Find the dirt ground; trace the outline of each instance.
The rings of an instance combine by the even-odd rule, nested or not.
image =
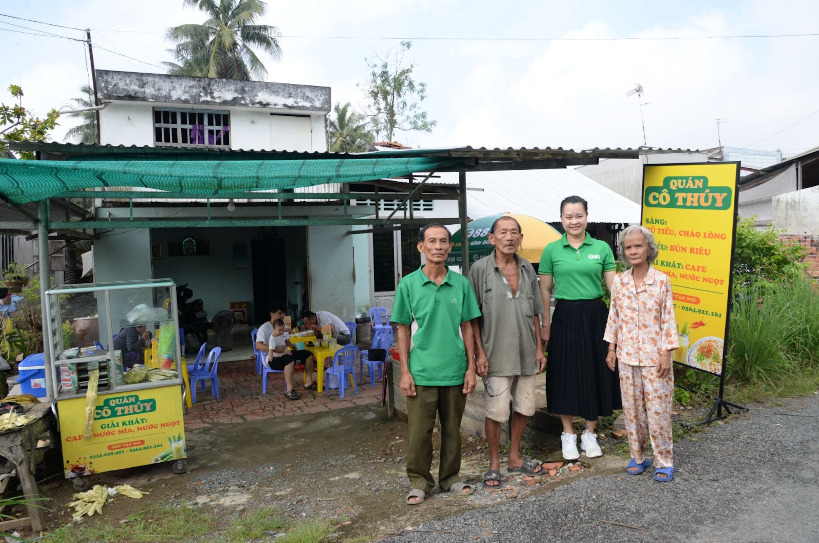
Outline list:
[[[188,504],[215,510],[224,519],[244,511],[273,506],[284,516],[295,519],[329,518],[337,528],[334,538],[341,541],[375,541],[432,520],[546,491],[581,477],[621,471],[626,460],[615,452],[615,442],[602,458],[587,460],[584,455],[575,465],[564,465],[545,477],[508,476],[501,490],[483,490],[481,483],[470,498],[434,491],[421,506],[407,506],[404,501],[408,486],[404,467],[406,423],[399,419],[387,420],[383,407],[367,405],[331,412],[304,414],[282,419],[219,425],[187,432],[189,471],[183,475],[172,475],[169,465],[146,466],[94,475],[90,483],[112,486],[125,483],[151,493],[140,501],[117,496],[106,505],[102,516],[85,522],[119,522],[145,503]],[[71,484],[58,475],[40,485],[42,494],[51,500],[46,524],[52,529],[71,522],[71,510],[66,507],[74,490]],[[468,436],[463,441],[464,459],[461,474],[466,482],[479,483],[489,464],[484,440]],[[542,461],[562,461],[557,437],[526,435],[527,452]]]

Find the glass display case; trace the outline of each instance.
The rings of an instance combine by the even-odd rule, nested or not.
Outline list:
[[[167,462],[176,474],[187,470],[186,457],[181,373],[184,369],[180,345],[175,284],[169,278],[142,282],[80,285],[66,285],[46,291],[47,336],[43,339],[50,351],[45,358],[47,386],[56,403],[65,474],[77,490],[85,489],[92,474],[118,469]],[[96,390],[88,383],[98,379]]]
[[[50,353],[46,366],[52,382],[51,392],[56,399],[85,395],[92,370],[99,369],[98,393],[133,390],[181,383],[179,370],[181,357],[175,284],[166,278],[142,282],[66,285],[47,291],[46,298],[48,341]]]

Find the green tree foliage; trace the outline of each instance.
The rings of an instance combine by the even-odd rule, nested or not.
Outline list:
[[[68,130],[64,139],[71,142],[86,144],[92,144],[96,143],[97,132],[96,121],[96,111],[92,111],[70,112],[65,114],[69,117],[80,119],[81,123]],[[72,108],[77,109],[90,108],[94,106],[93,99],[93,90],[90,86],[86,85],[80,88],[83,97],[75,98],[70,101]]]
[[[780,240],[778,231],[771,226],[759,230],[755,225],[755,218],[739,219],[737,226],[733,276],[735,290],[743,289],[756,284],[782,281],[805,269],[805,264],[801,262],[806,253],[805,249],[797,244],[788,244]]]
[[[349,153],[366,151],[369,144],[373,142],[373,135],[368,131],[366,120],[363,116],[350,110],[352,105],[348,102],[342,106],[339,102],[334,106],[333,115],[329,120],[328,135],[330,146],[330,151]]]
[[[48,112],[45,119],[41,119],[35,116],[32,111],[26,109],[22,104],[23,92],[21,86],[11,85],[7,88],[17,104],[12,105],[0,104],[0,157],[14,157],[26,159],[34,159],[34,153],[30,152],[14,154],[9,151],[9,143],[21,141],[45,141],[49,131],[56,127],[59,114],[54,108]]]
[[[185,5],[197,8],[206,13],[209,19],[200,24],[186,24],[170,28],[165,36],[178,44],[171,50],[177,62],[164,62],[169,74],[240,80],[262,79],[266,76],[267,70],[252,48],[257,48],[269,54],[275,59],[281,58],[281,51],[279,43],[280,31],[274,26],[255,24],[256,20],[264,15],[267,4],[260,0],[183,0]]]
[[[392,141],[396,130],[404,132],[417,131],[430,133],[437,122],[429,119],[427,113],[420,109],[420,104],[426,97],[426,83],[416,82],[413,78],[414,63],[405,64],[405,56],[413,44],[408,41],[402,41],[399,50],[391,52],[383,59],[379,57],[372,61],[367,60],[370,71],[370,83],[361,86],[369,100],[368,116],[372,130],[380,138],[383,134],[388,141]]]

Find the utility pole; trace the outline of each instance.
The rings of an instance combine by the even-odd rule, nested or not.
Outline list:
[[[88,50],[92,77],[92,82],[94,94],[94,106],[98,106],[100,105],[94,61],[90,29],[86,29]],[[101,136],[100,113],[99,109],[95,110],[96,126],[96,142],[98,145],[101,141]]]

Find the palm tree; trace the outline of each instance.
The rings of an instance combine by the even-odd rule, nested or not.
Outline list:
[[[67,130],[64,140],[84,144],[92,144],[96,143],[97,134],[96,119],[96,111],[83,111],[79,112],[67,112],[66,116],[80,119],[82,123]],[[90,86],[86,85],[81,87],[81,92],[84,97],[75,98],[70,100],[71,106],[76,109],[89,108],[94,107],[93,96],[93,91]]]
[[[373,140],[372,134],[368,131],[365,118],[350,110],[352,104],[348,102],[342,106],[339,102],[334,107],[335,118],[329,119],[328,134],[331,152],[364,152]]]
[[[183,0],[184,5],[199,8],[209,16],[203,24],[186,24],[170,28],[167,32],[167,38],[178,43],[172,51],[177,63],[165,63],[170,74],[241,80],[262,79],[268,72],[251,46],[268,53],[275,59],[281,58],[281,49],[279,44],[280,32],[275,26],[254,24],[256,19],[264,15],[266,4],[261,0]]]

